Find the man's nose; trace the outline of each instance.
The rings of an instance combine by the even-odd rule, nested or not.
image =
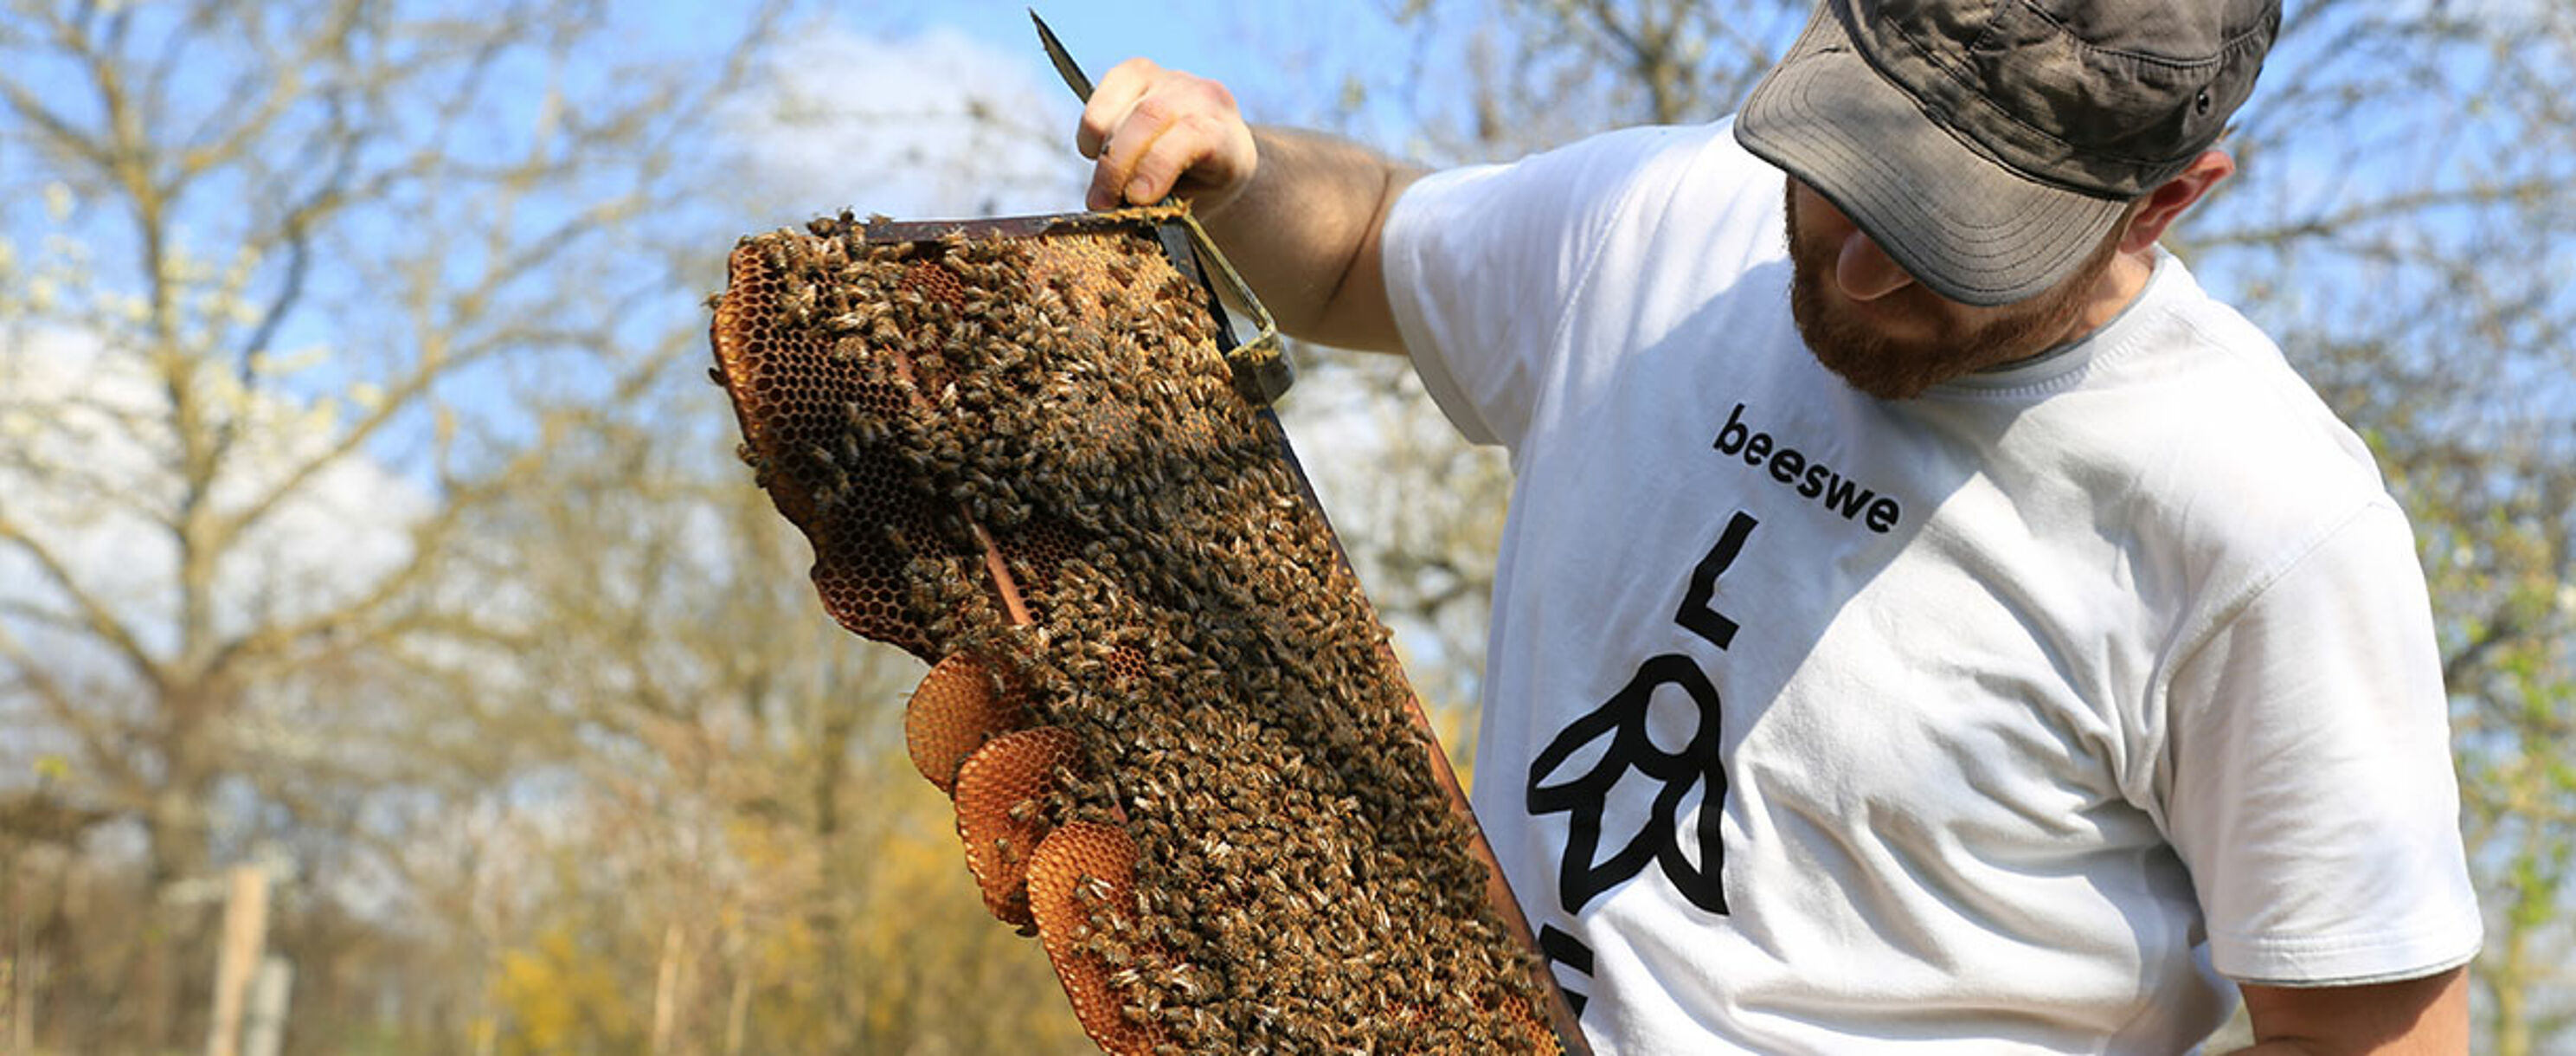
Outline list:
[[[1864,233],[1854,229],[1843,241],[1835,269],[1835,280],[1842,293],[1856,301],[1871,301],[1895,292],[1912,283],[1914,279]]]

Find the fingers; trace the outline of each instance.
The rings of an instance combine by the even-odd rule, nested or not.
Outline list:
[[[1086,158],[1099,159],[1104,144],[1158,75],[1168,72],[1145,58],[1132,58],[1111,69],[1098,83],[1086,104],[1077,133],[1077,149]]]
[[[1253,140],[1230,92],[1218,82],[1162,68],[1142,59],[1130,59],[1104,77],[1085,110],[1077,135],[1077,149],[1097,162],[1085,203],[1096,210],[1151,203],[1179,191],[1205,209],[1231,199],[1250,179],[1257,162]]]

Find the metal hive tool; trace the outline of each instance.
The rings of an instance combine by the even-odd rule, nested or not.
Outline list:
[[[712,323],[718,379],[733,401],[757,480],[815,546],[814,581],[828,611],[853,633],[899,646],[933,665],[906,709],[906,739],[916,768],[954,799],[969,868],[995,917],[1037,933],[1084,1028],[1107,1052],[1580,1052],[1584,1050],[1369,607],[1265,404],[1282,383],[1276,347],[1237,349],[1213,282],[1230,275],[1179,206],[1117,212],[937,225],[837,219],[742,240]]]

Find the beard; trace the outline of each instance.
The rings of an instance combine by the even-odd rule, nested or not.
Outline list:
[[[2118,237],[2107,237],[2066,280],[2031,298],[1996,308],[1977,308],[1945,300],[1917,281],[1867,304],[1869,319],[1854,305],[1838,301],[1827,289],[1840,249],[1839,240],[1801,234],[1797,226],[1794,194],[1786,215],[1792,267],[1791,309],[1802,338],[1817,361],[1859,391],[1881,399],[1910,399],[1943,381],[2038,354],[2065,337],[2088,306],[2097,283],[2116,257]]]

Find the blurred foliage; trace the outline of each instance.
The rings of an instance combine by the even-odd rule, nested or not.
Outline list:
[[[551,1053],[638,1051],[646,1044],[645,1027],[627,999],[627,991],[612,971],[615,950],[588,949],[567,924],[555,924],[539,932],[534,948],[505,951],[494,988],[498,1004],[517,1029],[503,1038],[500,1051],[515,1056]]]

